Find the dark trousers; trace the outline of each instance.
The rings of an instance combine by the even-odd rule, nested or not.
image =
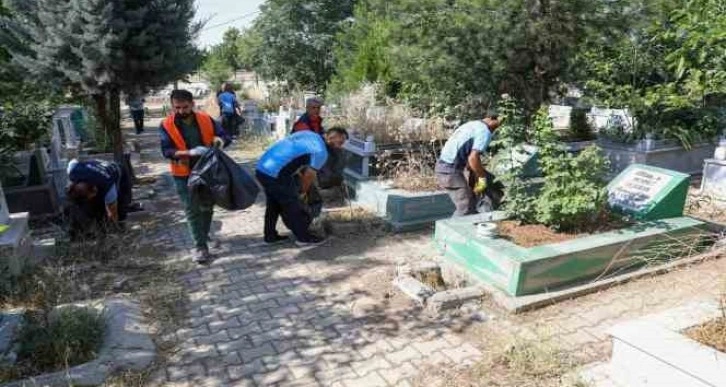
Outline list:
[[[274,178],[261,173],[257,172],[256,177],[261,184],[265,192],[267,202],[266,205],[264,231],[265,239],[272,239],[277,234],[276,227],[279,218],[281,217],[283,222],[287,228],[291,230],[297,240],[303,242],[309,242],[313,237],[309,232],[309,228],[313,218],[305,209],[299,198],[299,185],[294,178],[289,176],[285,177]]]
[[[235,136],[239,135],[239,130],[238,128],[241,123],[240,117],[236,114],[232,114],[222,113],[222,126],[225,131],[228,135]]]
[[[136,132],[138,134],[142,133],[144,130],[144,110],[131,110],[130,112],[132,119],[133,119]]]

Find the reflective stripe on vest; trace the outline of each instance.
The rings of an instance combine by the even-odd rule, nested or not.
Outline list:
[[[202,142],[204,146],[211,146],[214,138],[214,125],[211,116],[200,112],[195,112],[195,118],[200,131]],[[175,115],[170,115],[164,120],[163,127],[177,150],[183,151],[188,149],[184,139],[180,131],[175,122]],[[191,172],[188,158],[172,159],[170,164],[171,174],[177,177],[188,177]]]

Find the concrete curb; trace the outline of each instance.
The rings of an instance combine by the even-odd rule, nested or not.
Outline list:
[[[11,387],[20,386],[90,386],[103,384],[109,376],[120,371],[139,371],[144,369],[152,363],[156,357],[156,347],[149,334],[149,327],[145,324],[138,303],[125,297],[112,297],[101,302],[72,305],[68,307],[92,307],[103,311],[105,318],[105,328],[103,344],[96,359],[87,363],[76,366],[67,370],[50,373],[6,384]]]
[[[485,289],[480,286],[470,286],[439,291],[438,292],[429,286],[423,283],[414,277],[414,273],[441,269],[440,265],[434,262],[424,262],[411,265],[405,265],[397,267],[397,275],[393,282],[403,293],[420,305],[425,307],[429,312],[438,313],[444,310],[453,309],[461,306],[471,301],[480,300],[486,293]]]

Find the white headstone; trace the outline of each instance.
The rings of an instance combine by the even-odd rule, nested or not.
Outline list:
[[[4,193],[2,189],[2,185],[0,183],[0,224],[7,225],[8,225],[10,220],[9,211],[5,198]]]

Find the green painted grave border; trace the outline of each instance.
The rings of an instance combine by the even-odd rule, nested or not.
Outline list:
[[[642,250],[677,236],[689,236],[708,235],[705,222],[693,218],[681,217],[640,223],[624,229],[594,235],[558,243],[526,248],[497,237],[485,237],[477,235],[474,223],[482,219],[479,214],[466,217],[436,221],[434,240],[445,259],[459,266],[476,279],[496,287],[513,296],[533,294],[556,289],[597,277],[607,267],[611,260],[624,246],[622,257],[632,257]],[[503,218],[502,214],[496,214],[495,221]],[[631,259],[611,268],[630,263]]]

